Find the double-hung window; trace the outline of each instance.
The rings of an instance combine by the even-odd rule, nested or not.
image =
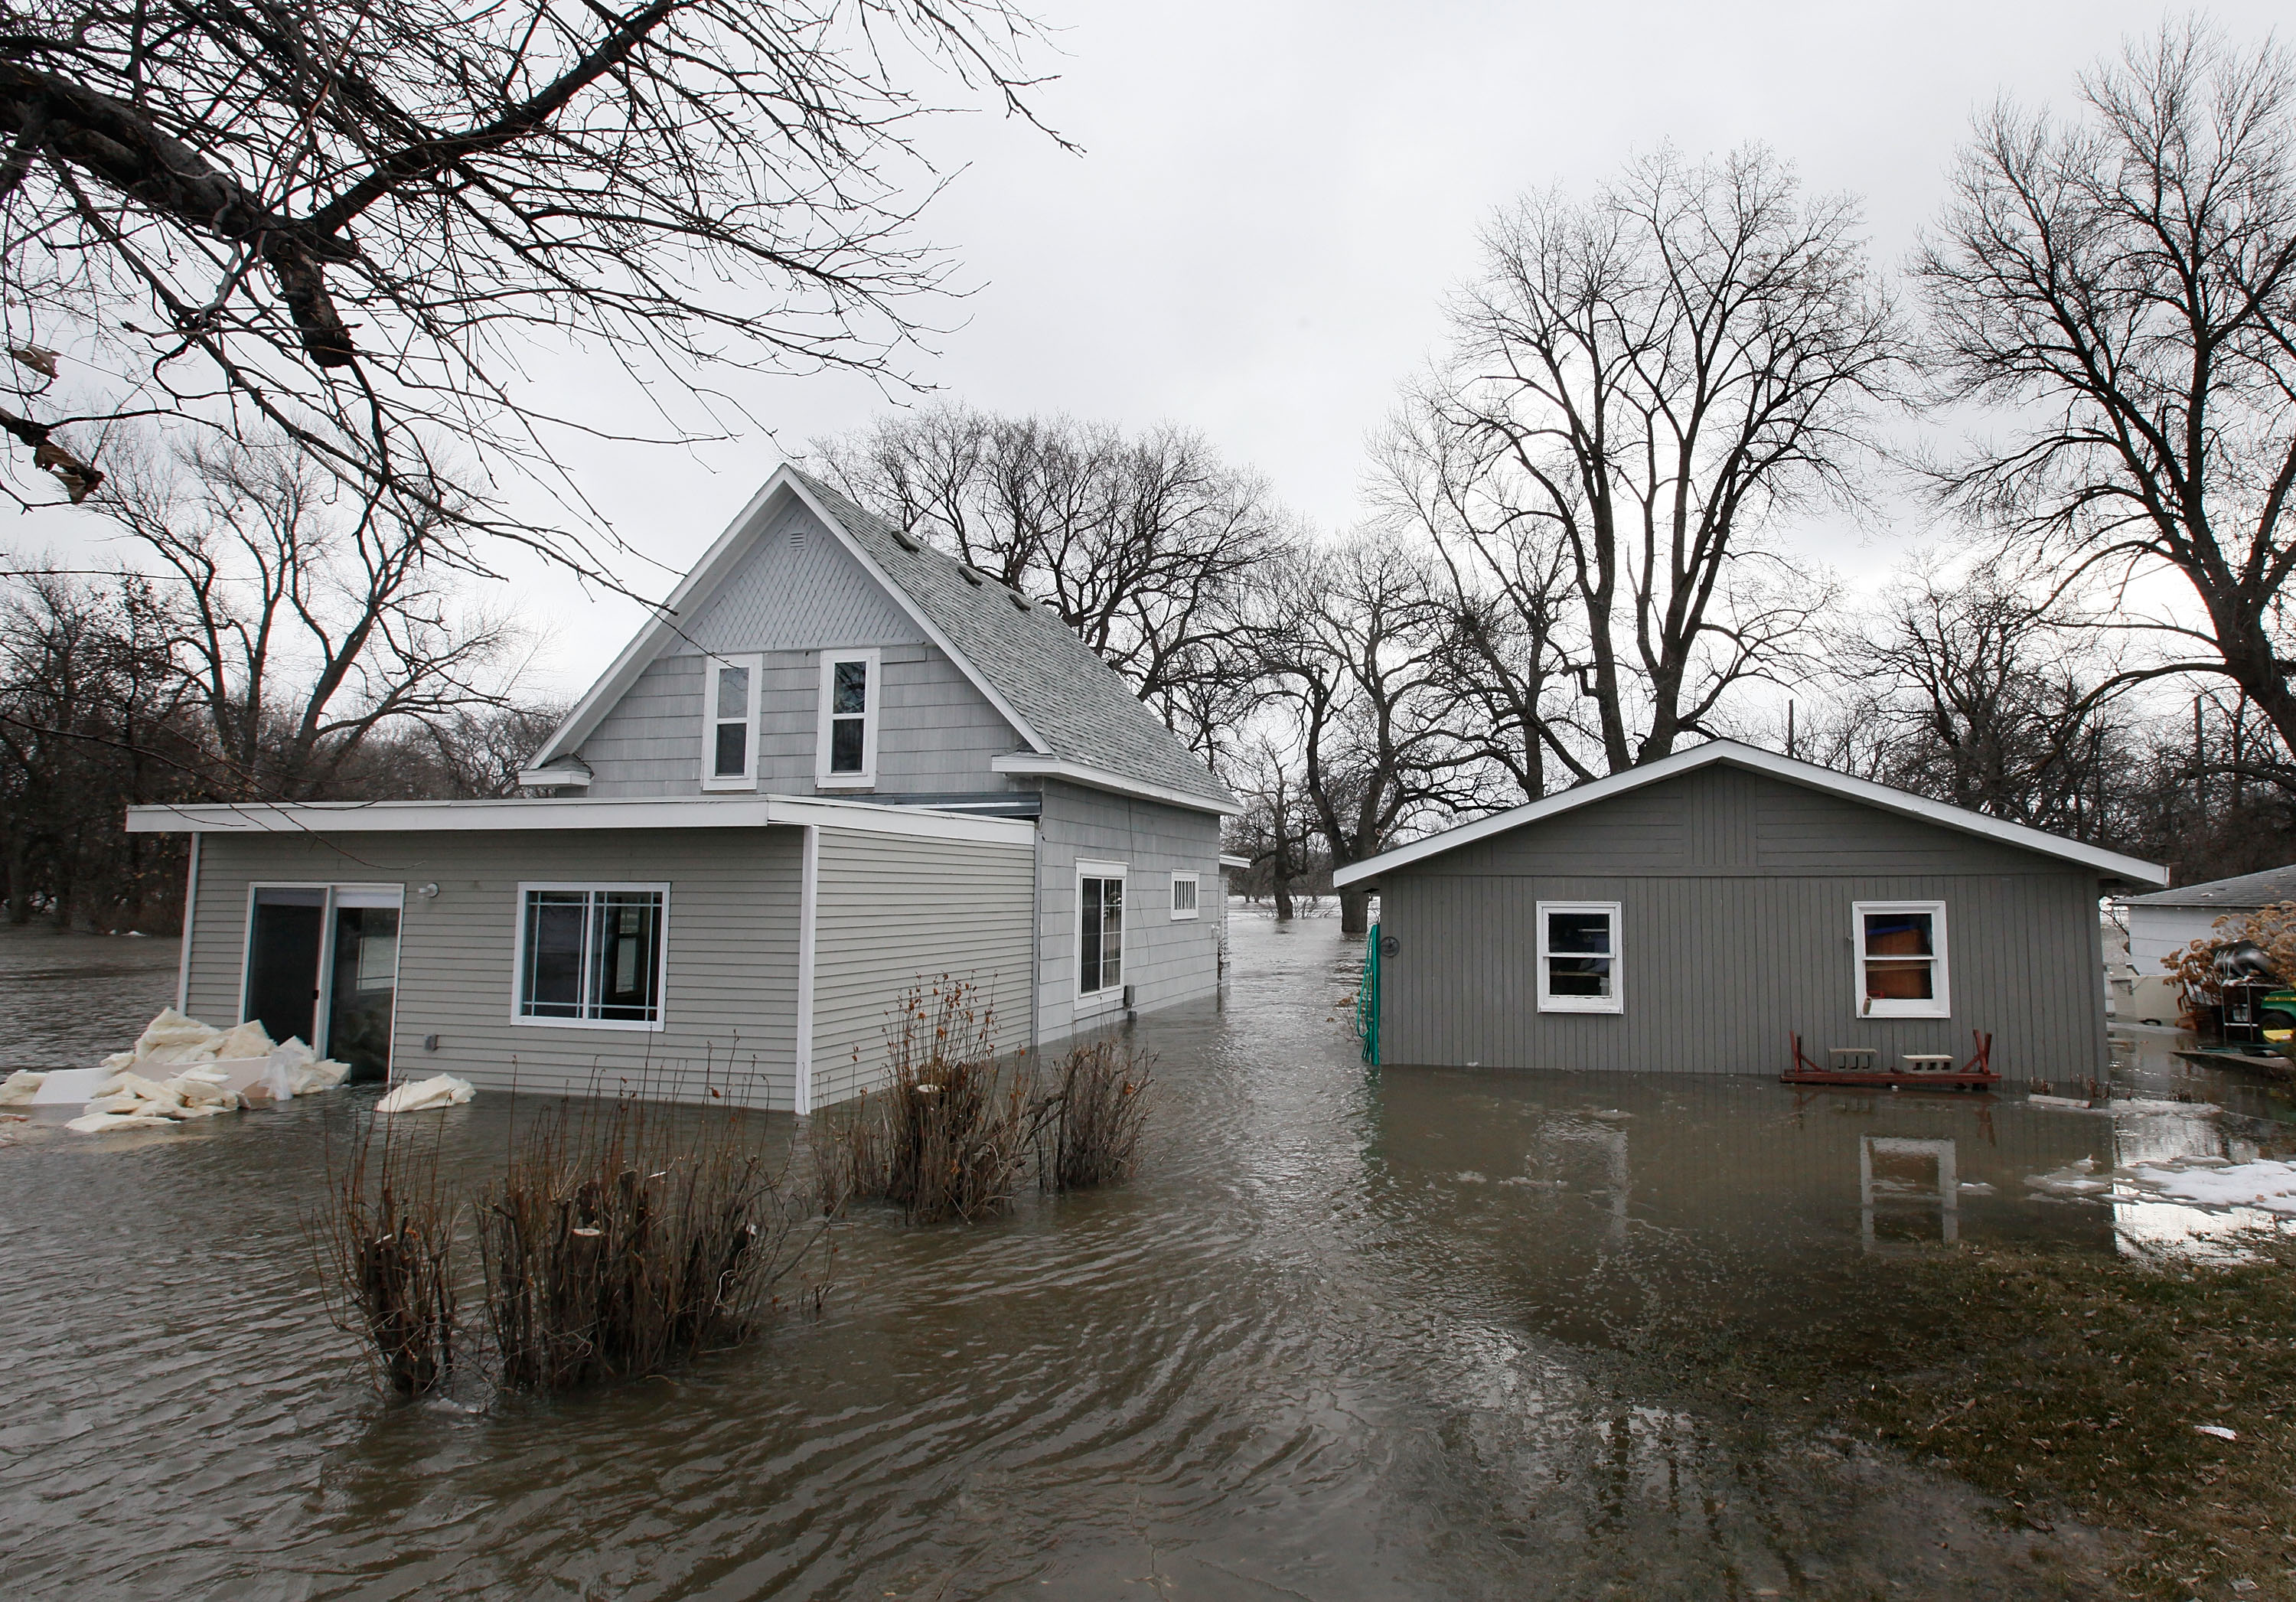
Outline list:
[[[1950,1017],[1946,938],[1946,907],[1942,901],[1855,902],[1853,908],[1859,1014],[1866,1017]]]
[[[1620,965],[1620,905],[1614,902],[1540,901],[1536,908],[1538,928],[1538,1006],[1540,1012],[1622,1013]]]
[[[1120,994],[1123,980],[1124,916],[1126,869],[1119,865],[1079,863],[1078,925],[1079,932],[1078,998],[1083,1001]]]
[[[881,653],[873,650],[823,653],[816,771],[817,785],[824,787],[865,787],[873,784],[882,689]]]
[[[516,1023],[587,1027],[659,1030],[662,1024],[667,885],[628,885],[521,884],[517,958]]]
[[[720,657],[705,657],[703,784],[705,789],[755,788],[757,781],[757,735],[763,661],[756,656]]]
[[[1176,872],[1171,876],[1171,918],[1175,921],[1194,920],[1199,917],[1199,875],[1192,872]]]

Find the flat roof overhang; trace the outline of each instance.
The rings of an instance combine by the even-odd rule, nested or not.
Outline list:
[[[744,828],[811,826],[909,837],[1017,845],[1032,843],[1036,826],[1029,820],[871,801],[767,794],[753,797],[704,799],[514,798],[459,801],[266,803],[187,803],[131,807],[125,826],[130,834],[337,835],[347,834]]]

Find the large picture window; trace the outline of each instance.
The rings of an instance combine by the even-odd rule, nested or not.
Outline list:
[[[1079,866],[1079,1000],[1119,994],[1123,981],[1125,870],[1118,867],[1088,864]]]
[[[516,1022],[588,1027],[658,1029],[661,1026],[667,887],[644,885],[522,885],[521,891]]]
[[[823,653],[816,773],[817,785],[826,787],[859,787],[873,785],[877,743],[878,712],[882,696],[881,653],[873,651]]]
[[[1939,901],[1854,902],[1853,914],[1859,1012],[1863,1016],[1946,1018],[1950,1015],[1946,940],[1946,907]]]
[[[763,662],[757,657],[706,658],[703,784],[706,789],[754,788],[757,777],[757,729]]]
[[[1608,902],[1543,902],[1537,903],[1538,979],[1538,1006],[1541,1012],[1618,1013],[1623,1010],[1620,965],[1620,904]]]

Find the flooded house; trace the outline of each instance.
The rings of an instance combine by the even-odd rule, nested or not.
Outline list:
[[[1818,1063],[1835,1052],[1871,1053],[1879,1064],[1971,1057],[1988,1036],[1992,1068],[2022,1077],[2080,1078],[2103,1072],[2107,1045],[2099,898],[2165,884],[2165,870],[2149,863],[1728,741],[1718,741],[1407,843],[1337,872],[1336,884],[1377,889],[1381,911],[1374,944],[1378,1059],[1383,1064],[1773,1074],[1790,1067],[1794,1035]]]
[[[890,1007],[914,987],[962,981],[994,1015],[1000,1048],[1044,1042],[1215,990],[1225,909],[1218,834],[1236,800],[1055,614],[791,468],[777,471],[578,703],[520,777],[527,794],[498,800],[135,808],[129,829],[192,837],[179,1006],[212,1023],[258,1019],[275,1039],[296,1036],[378,1078],[452,1072],[484,1089],[644,1090],[805,1112],[866,1091],[877,1072]]]

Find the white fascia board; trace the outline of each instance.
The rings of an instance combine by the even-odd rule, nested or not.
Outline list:
[[[1938,826],[2090,867],[2103,875],[2135,883],[2166,885],[2169,873],[2159,866],[1730,741],[1715,741],[1625,772],[1613,775],[1423,839],[1334,871],[1333,884],[1341,889],[1391,870],[1719,761],[1724,761]]]
[[[517,783],[523,787],[586,789],[592,782],[593,775],[586,770],[570,767],[521,769],[517,775]]]
[[[1028,720],[1019,712],[926,613],[909,593],[889,575],[842,524],[812,494],[804,483],[783,468],[775,474],[835,537],[842,546],[925,633],[929,640],[947,656],[1034,751],[1046,753],[1050,748]]]
[[[991,759],[991,770],[1004,774],[1054,778],[1106,792],[1156,801],[1190,809],[1227,817],[1239,815],[1243,809],[1238,801],[1222,801],[1050,756],[1029,753],[1013,753]]]
[[[1252,865],[1252,859],[1249,858],[1222,854],[1217,859],[1219,867],[1225,870],[1238,871],[1248,870]]]
[[[539,798],[439,801],[186,804],[128,808],[126,826],[130,834],[201,833],[221,836],[265,834],[324,835],[359,833],[430,833],[742,828],[811,825],[855,832],[1026,846],[1035,833],[1029,821],[828,799],[771,795],[734,799],[605,800],[587,798]]]

